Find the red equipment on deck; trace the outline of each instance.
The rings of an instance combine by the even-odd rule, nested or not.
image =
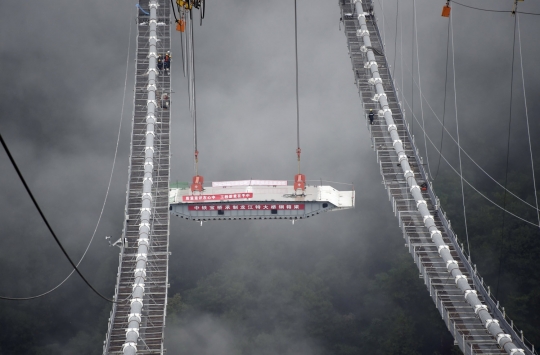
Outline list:
[[[204,180],[203,176],[197,175],[193,177],[193,182],[191,185],[191,191],[193,192],[197,191],[202,192],[203,190],[203,184]]]

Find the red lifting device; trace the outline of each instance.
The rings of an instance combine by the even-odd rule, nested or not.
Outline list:
[[[196,173],[192,180],[191,189],[192,192],[198,191],[201,192],[203,191],[203,184],[204,180],[203,176],[198,175],[198,150],[195,150]]]
[[[450,15],[451,9],[449,5],[449,1],[447,1],[445,6],[443,8],[442,13],[442,17],[449,17]]]

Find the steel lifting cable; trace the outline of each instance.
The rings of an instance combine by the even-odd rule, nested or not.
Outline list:
[[[298,170],[298,174],[300,174],[300,156],[301,152],[300,143],[300,126],[299,103],[299,83],[298,76],[299,78],[298,69],[298,46],[297,41],[298,43],[297,24],[297,0],[294,0],[295,32],[295,62],[296,68],[295,66],[296,72],[296,101],[297,123],[297,148]]]
[[[496,207],[514,217],[524,222],[536,227],[540,227],[540,225],[529,221],[505,209],[489,198],[481,192],[470,182],[467,179],[463,178],[463,181],[477,193],[483,198],[492,204]],[[440,153],[442,158],[445,162],[452,170],[456,175],[460,176],[459,172],[448,160],[443,153],[438,151],[437,145],[431,138],[428,133],[426,136],[428,140],[435,150]],[[404,97],[404,102],[407,107],[411,109],[409,102]],[[419,124],[420,122],[416,115],[413,115],[414,120]]]
[[[99,227],[108,198],[116,162],[120,138],[123,119],[124,114],[128,72],[131,43],[132,26],[131,15],[130,18],[130,26],[128,38],[128,45],[126,63],[125,77],[123,93],[123,97],[121,111],[114,156],[106,192],[99,216],[90,240],[82,256],[75,267],[79,267],[86,255],[91,245]],[[25,300],[30,300],[42,297],[53,292],[64,284],[75,272],[77,268],[74,268],[68,276],[56,286],[49,290],[38,295],[26,297],[8,297],[0,296],[0,299],[20,301]]]
[[[451,35],[452,55],[453,80],[454,96],[454,105],[455,109],[456,121],[457,141],[459,147],[460,146],[459,123],[458,116],[457,97],[456,80],[455,57],[454,37],[453,28],[453,16],[450,16]],[[466,239],[469,257],[471,256],[469,240],[467,222],[465,200],[463,180],[463,175],[461,153],[461,149],[458,149],[459,164],[460,172],[461,191],[462,197],[463,210],[465,231],[466,235]]]
[[[194,44],[193,23],[193,19],[190,20],[191,34],[190,32],[191,38],[191,54],[190,52],[191,57],[192,77],[192,91],[193,113],[194,137],[195,171],[195,175],[198,176],[198,154],[197,129],[197,122],[196,99],[196,88],[195,67]]]
[[[526,119],[527,127],[527,131],[529,147],[531,162],[532,176],[536,206],[536,210],[538,221],[540,227],[540,212],[538,208],[538,197],[536,183],[534,165],[533,155],[532,150],[531,137],[529,123],[528,111],[526,93],[525,89],[524,74],[523,61],[521,39],[520,26],[519,19],[519,15],[516,14],[517,21],[518,35],[518,42],[520,58],[521,73],[522,79],[522,86],[524,98],[525,115]]]

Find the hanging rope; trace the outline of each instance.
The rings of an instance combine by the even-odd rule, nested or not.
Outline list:
[[[416,1],[413,0],[414,22],[414,28],[416,44],[417,69],[418,71],[418,83],[420,100],[420,104],[422,124],[422,129],[424,133],[424,141],[426,161],[428,169],[428,172],[432,179],[433,179],[429,163],[429,155],[427,149],[427,142],[425,130],[425,124],[423,108],[423,99],[421,83],[420,65],[419,50],[418,34],[416,8]]]
[[[132,25],[131,16],[130,17],[130,27],[128,39],[128,45],[126,62],[125,79],[120,119],[115,150],[111,171],[106,192],[100,213],[90,240],[84,252],[76,266],[79,267],[86,255],[95,237],[98,228],[100,224],[107,201],[111,185],[116,162],[120,138],[125,105],[125,100],[127,87],[127,83],[131,42]],[[26,297],[7,297],[1,296],[0,299],[20,301],[25,300],[30,300],[42,297],[53,292],[60,287],[75,273],[76,269],[75,268],[66,276],[64,280],[49,290],[38,295]]]
[[[299,84],[298,75],[299,77],[298,70],[298,46],[297,41],[298,43],[297,26],[297,2],[298,1],[294,0],[294,4],[295,26],[295,53],[296,75],[296,100],[297,122],[297,150],[296,150],[298,162],[298,174],[300,174],[300,157],[301,153],[300,142],[300,127],[299,104]]]
[[[446,107],[447,89],[448,73],[448,66],[449,48],[450,26],[450,21],[448,21],[447,40],[446,64],[445,67],[445,81],[444,92],[443,113],[442,122],[441,135],[441,139],[439,152],[440,152],[438,160],[437,169],[435,175],[436,176],[431,178],[434,180],[437,178],[440,166],[442,150],[443,148],[443,143],[445,127],[444,123],[445,119]]]
[[[520,58],[521,71],[522,81],[522,85],[524,98],[525,114],[527,126],[527,130],[529,147],[531,162],[532,176],[536,206],[536,210],[538,221],[540,227],[540,213],[538,207],[538,197],[536,183],[533,157],[530,131],[529,122],[527,102],[524,79],[524,74],[523,61],[521,41],[520,27],[519,18],[516,14],[518,33],[518,42]]]
[[[397,7],[396,12],[395,34],[394,47],[394,58],[392,72],[392,79],[395,80],[395,75],[394,77],[396,65],[397,52],[397,48],[398,28],[399,8],[399,1],[397,1],[396,4]]]
[[[454,16],[450,16],[451,33],[452,55],[453,77],[454,99],[456,120],[457,140],[458,147],[460,144],[459,125],[458,114],[457,99],[456,80],[455,57],[454,41],[453,30],[453,22],[452,20]],[[466,239],[469,258],[471,256],[469,240],[467,223],[466,212],[465,200],[463,178],[462,161],[461,156],[461,150],[459,147],[458,151],[460,175],[461,187],[462,199],[463,209],[464,223],[466,235]]]
[[[512,55],[511,69],[510,92],[509,119],[508,127],[507,144],[506,170],[505,175],[505,191],[503,195],[503,208],[506,209],[506,198],[507,194],[506,191],[508,180],[510,149],[511,127],[512,120],[513,88],[514,70],[516,33],[517,15],[514,19],[514,30],[513,34]],[[497,278],[497,282],[496,286],[495,295],[497,298],[499,287],[500,275],[502,267],[503,249],[504,236],[505,224],[505,214],[503,214],[502,219],[501,237],[500,241],[499,264]]]
[[[489,198],[485,195],[479,190],[470,182],[462,176],[458,170],[453,166],[443,154],[441,154],[441,157],[457,176],[463,178],[463,181],[471,188],[483,198],[493,205],[499,209],[512,216],[526,223],[536,227],[540,229],[540,225],[530,221],[505,209]],[[428,140],[434,149],[439,153],[437,146],[428,133],[427,136]],[[404,102],[406,107],[411,108],[410,104],[405,97]],[[414,118],[418,124],[420,123],[419,119],[418,119],[415,114]],[[510,191],[507,192],[511,193]]]

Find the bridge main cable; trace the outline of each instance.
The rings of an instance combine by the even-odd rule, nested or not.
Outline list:
[[[353,0],[360,27],[357,31],[357,36],[363,39],[362,51],[365,51],[368,60],[364,67],[370,70],[372,77],[370,81],[374,86],[376,90],[374,99],[378,101],[382,109],[387,127],[392,140],[394,149],[398,156],[398,161],[416,204],[418,210],[422,217],[424,225],[430,233],[431,239],[437,247],[438,253],[445,263],[448,272],[454,278],[456,285],[462,292],[467,303],[472,307],[486,329],[495,339],[500,347],[510,355],[525,354],[524,350],[520,348],[513,342],[512,337],[503,330],[499,324],[499,320],[492,317],[486,305],[482,304],[475,290],[471,287],[465,275],[460,271],[458,263],[451,254],[449,245],[444,242],[442,234],[435,224],[435,218],[429,212],[426,201],[422,196],[421,189],[415,178],[402,142],[399,136],[396,124],[393,119],[392,114],[383,85],[383,81],[379,73],[378,65],[374,54],[366,21],[366,15],[371,15],[365,13],[362,4],[362,0]]]
[[[157,62],[157,9],[158,5],[157,0],[150,0],[149,5],[150,14],[148,23],[150,28],[149,46],[148,81],[146,141],[144,153],[145,157],[142,194],[141,198],[142,205],[140,215],[140,221],[137,256],[136,257],[136,267],[134,271],[134,279],[133,288],[130,301],[131,305],[130,311],[128,317],[128,327],[126,330],[126,338],[123,348],[124,355],[135,355],[137,352],[137,343],[139,336],[139,331],[143,306],[143,301],[145,286],[147,259],[149,248],[149,236],[151,229],[150,225],[152,214],[152,198],[154,147],[154,126],[156,122],[155,114],[157,109],[156,90],[157,86],[156,77],[158,75]]]

